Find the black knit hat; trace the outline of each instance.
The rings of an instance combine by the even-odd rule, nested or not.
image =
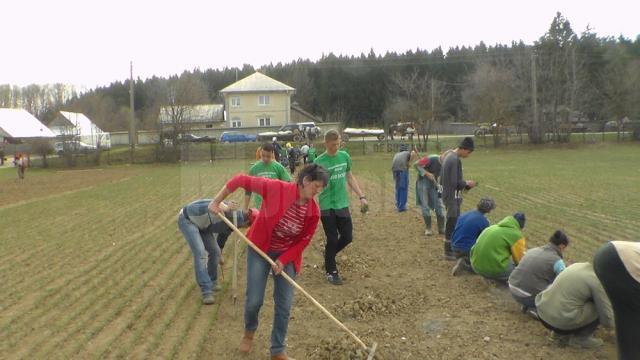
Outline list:
[[[516,212],[513,216],[518,222],[521,229],[523,229],[525,226],[526,218],[524,213],[520,212]]]
[[[458,147],[462,149],[466,149],[472,151],[474,150],[474,141],[472,137],[465,137],[462,141]]]

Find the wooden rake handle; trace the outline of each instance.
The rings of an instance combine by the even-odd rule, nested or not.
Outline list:
[[[366,344],[342,323],[337,319],[324,307],[291,278],[287,273],[283,271],[279,274],[284,277],[288,282],[304,295],[326,315],[351,336],[365,351],[369,352],[369,349]],[[270,264],[273,266],[276,265],[274,261],[251,241],[232,223],[227,219],[222,211],[219,215],[231,229],[239,235],[247,244]]]

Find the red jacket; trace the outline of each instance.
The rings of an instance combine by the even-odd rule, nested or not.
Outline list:
[[[251,192],[260,194],[263,200],[259,215],[252,224],[247,234],[248,238],[263,251],[267,252],[271,244],[273,230],[293,203],[300,198],[298,187],[297,183],[284,182],[280,180],[257,177],[240,174],[235,176],[227,182],[226,187],[231,193],[239,187]],[[304,225],[301,232],[293,241],[293,245],[278,257],[284,266],[293,261],[296,273],[300,272],[302,261],[302,253],[309,243],[317,227],[320,216],[320,210],[316,200],[312,198],[307,209]]]

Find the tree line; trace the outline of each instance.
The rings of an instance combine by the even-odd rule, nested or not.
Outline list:
[[[547,32],[531,45],[516,41],[509,45],[488,46],[482,42],[474,47],[453,47],[445,53],[440,47],[430,51],[418,49],[402,53],[388,52],[383,55],[370,52],[359,56],[327,55],[316,61],[300,59],[287,63],[270,64],[257,69],[248,64],[240,68],[196,69],[166,78],[156,76],[134,82],[137,129],[158,129],[158,115],[160,107],[223,102],[219,90],[257,70],[297,89],[293,98],[302,108],[328,121],[341,121],[347,126],[383,126],[400,121],[413,121],[428,131],[438,123],[454,121],[485,123],[516,127],[529,133],[534,142],[541,141],[542,134],[549,132],[559,135],[577,121],[603,121],[640,118],[640,35],[634,40],[621,37],[601,37],[588,28],[578,34],[571,27],[569,20],[557,12]],[[22,88],[6,85],[0,86],[0,107],[23,107],[46,123],[54,118],[58,109],[85,113],[106,131],[128,130],[129,126],[129,81],[125,80],[79,94],[66,85],[32,85]]]

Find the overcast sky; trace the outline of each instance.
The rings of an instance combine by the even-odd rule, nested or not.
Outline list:
[[[289,62],[298,58],[318,59],[327,53],[357,55],[371,49],[380,54],[390,51],[402,52],[418,48],[430,50],[440,46],[446,51],[450,46],[475,45],[482,41],[489,45],[521,40],[530,45],[545,33],[558,10],[569,19],[575,32],[580,33],[588,26],[601,36],[623,36],[634,39],[640,32],[640,1],[609,0],[596,2],[549,0],[522,1],[472,0],[447,1],[403,0],[386,1],[334,0],[314,1],[294,0],[257,1],[251,0],[213,1],[183,0],[179,1],[93,0],[20,0],[4,2],[0,14],[0,25],[3,31],[0,58],[0,84],[8,83],[20,85],[61,82],[87,88],[127,79],[129,71],[129,60],[134,62],[134,76],[144,79],[153,75],[166,76],[198,67],[202,69],[240,66],[250,64],[256,67],[273,62]]]

